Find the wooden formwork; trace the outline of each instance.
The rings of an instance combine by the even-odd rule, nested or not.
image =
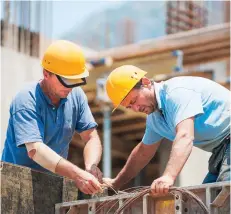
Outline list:
[[[48,173],[44,173],[33,170],[29,168],[0,161],[0,189],[1,193],[0,198],[1,203],[0,209],[0,213],[5,214],[55,214],[55,204],[60,203],[65,201],[76,200],[77,198],[78,191],[73,181],[53,174]]]
[[[123,211],[123,214],[170,214],[174,213],[178,214],[187,213],[194,213],[201,214],[205,213],[200,206],[196,202],[185,195],[178,191],[175,191],[174,194],[169,194],[165,196],[161,197],[151,197],[150,195],[146,195],[132,203],[128,208]],[[137,193],[124,193],[118,195],[99,198],[95,199],[75,201],[56,204],[55,209],[55,214],[96,214],[94,213],[103,214],[114,214],[118,208],[122,206],[126,199],[136,198]],[[197,195],[201,199],[208,209],[210,214],[218,214],[216,213],[226,214],[230,213],[230,182],[218,182],[220,183],[209,184],[197,186],[186,187],[186,189],[191,191]]]

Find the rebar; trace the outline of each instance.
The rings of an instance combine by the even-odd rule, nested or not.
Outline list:
[[[118,192],[111,187],[110,185],[106,184],[108,188],[110,188],[114,191],[116,195],[120,195],[130,193],[137,193],[137,195],[133,198],[129,198],[125,200],[124,201],[122,205],[113,213],[116,214],[122,214],[122,212],[126,210],[133,203],[144,196],[145,195],[150,193],[151,189],[151,187],[149,186],[142,186],[129,188],[122,191],[118,191]],[[188,190],[184,188],[178,187],[170,187],[169,192],[171,194],[176,195],[176,192],[179,192],[186,196],[190,199],[195,201],[204,212],[205,214],[209,214],[208,208],[206,206],[200,198],[195,194],[191,191]],[[102,203],[97,209],[95,213],[97,214],[98,211],[101,211],[102,207],[103,208],[110,203],[113,203],[110,201],[105,203]],[[115,203],[111,206],[107,212],[108,214],[112,208],[119,202],[118,198]],[[132,191],[129,190],[134,190]]]

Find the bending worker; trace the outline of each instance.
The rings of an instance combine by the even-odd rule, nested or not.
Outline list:
[[[73,43],[62,40],[58,40],[50,45],[46,51],[42,60],[43,74],[43,79],[36,83],[27,84],[16,96],[12,102],[10,108],[10,116],[4,148],[2,156],[3,161],[25,166],[42,171],[50,171],[69,178],[75,181],[77,187],[83,192],[87,194],[92,194],[102,190],[99,181],[102,177],[102,173],[97,166],[101,158],[102,150],[101,143],[96,130],[97,125],[93,117],[89,107],[87,98],[83,91],[79,86],[86,84],[86,78],[89,74],[85,67],[85,60],[81,49]],[[70,162],[66,160],[69,148],[69,144],[73,136],[75,130],[78,132],[82,139],[86,144],[84,150],[85,171]]]
[[[113,179],[104,179],[117,189],[137,175],[140,170],[145,167],[155,154],[160,144],[159,142],[162,138],[166,138],[173,142],[170,157],[164,172],[162,176],[154,180],[151,186],[151,191],[153,195],[167,193],[169,189],[173,184],[183,167],[191,153],[193,145],[199,148],[212,153],[209,162],[209,172],[204,181],[206,183],[230,180],[230,91],[218,84],[210,80],[199,77],[176,77],[169,80],[157,83],[145,77],[146,72],[132,65],[124,65],[111,72],[107,80],[106,85],[107,94],[116,108],[121,105],[136,112],[142,112],[147,114],[146,129],[142,141],[134,148],[121,172]]]

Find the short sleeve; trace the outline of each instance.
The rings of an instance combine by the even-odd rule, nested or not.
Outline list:
[[[201,93],[195,91],[195,90],[184,88],[177,88],[172,91],[172,92],[168,94],[168,99],[166,105],[167,110],[168,114],[171,118],[170,118],[173,122],[174,127],[176,127],[179,123],[188,118],[198,116],[196,115],[202,114],[204,113],[203,108],[202,100],[201,97]]]
[[[18,111],[12,115],[12,119],[16,144],[18,146],[20,146],[26,143],[31,142],[43,142],[44,136],[44,126],[39,115],[34,111],[32,110],[21,110],[19,111]]]
[[[87,98],[83,91],[81,91],[80,102],[79,108],[78,117],[76,124],[76,130],[79,134],[80,133],[86,130],[97,127],[97,123],[96,123],[94,118],[91,112],[90,107],[89,107]]]
[[[144,144],[149,145],[159,142],[163,137],[157,133],[156,133],[152,127],[152,125],[149,120],[149,118],[147,118],[146,125],[146,127],[144,135],[142,141]]]

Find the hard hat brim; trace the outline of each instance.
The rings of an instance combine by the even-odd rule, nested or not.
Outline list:
[[[71,76],[69,75],[59,75],[59,76],[64,78],[68,80],[73,80],[78,79],[85,78],[89,76],[89,72],[86,68],[85,71],[83,73],[76,75]]]
[[[113,107],[115,108],[112,110],[112,113],[118,108],[120,104],[119,104]]]
[[[60,82],[64,87],[71,88],[77,87],[82,85],[86,85],[86,77],[89,76],[89,73],[87,69],[85,69],[85,72],[79,75],[71,76],[58,75],[56,74],[57,77]]]

